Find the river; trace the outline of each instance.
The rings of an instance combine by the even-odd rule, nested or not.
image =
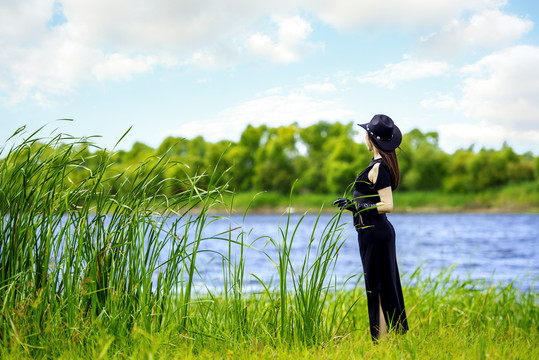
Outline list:
[[[506,285],[512,283],[524,290],[537,287],[534,283],[539,275],[539,215],[535,214],[389,214],[388,218],[395,227],[398,264],[404,285],[409,283],[413,272],[421,266],[421,277],[436,276],[445,269],[452,267],[451,278],[483,280],[489,283]],[[227,241],[212,240],[210,235],[233,229],[230,233],[232,240],[240,239],[243,232],[243,242],[252,246],[244,249],[245,261],[245,289],[250,290],[262,289],[254,274],[265,283],[278,283],[276,267],[272,261],[278,262],[277,248],[268,241],[269,236],[278,242],[282,242],[287,216],[250,214],[243,220],[242,216],[229,216],[213,221],[205,230],[205,235],[210,238],[202,242],[201,249],[210,250],[199,255],[197,265],[201,278],[198,286],[218,288],[223,284],[223,261],[213,252],[228,253]],[[357,235],[352,225],[348,222],[352,217],[348,214],[342,214],[343,229],[342,246],[339,251],[332,277],[341,287],[350,276],[360,279],[362,268],[358,250]],[[290,253],[292,265],[298,270],[306,254],[309,241],[317,219],[317,214],[291,214],[288,239],[299,222]],[[332,215],[322,214],[316,228],[314,246],[325,225],[331,220]],[[357,286],[353,280],[346,284]],[[237,246],[232,252],[239,253]]]

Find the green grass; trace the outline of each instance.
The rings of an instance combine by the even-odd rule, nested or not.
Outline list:
[[[114,334],[98,320],[91,321],[82,319],[76,326],[69,328],[59,319],[50,323],[32,349],[24,345],[25,331],[19,331],[19,342],[14,341],[3,348],[3,355],[8,358],[32,355],[36,357],[67,358],[96,358],[101,354],[106,358],[190,358],[194,359],[237,358],[313,358],[456,359],[535,359],[539,354],[536,344],[539,339],[537,323],[539,314],[536,294],[532,292],[521,293],[511,286],[489,286],[468,281],[454,281],[443,275],[403,288],[409,315],[410,331],[405,335],[391,334],[375,346],[369,336],[366,299],[362,289],[330,292],[322,313],[321,325],[327,325],[335,315],[341,326],[328,339],[312,345],[280,338],[278,326],[279,299],[273,294],[246,294],[241,302],[243,321],[239,330],[233,318],[236,314],[234,301],[223,295],[197,298],[190,307],[189,318],[193,320],[188,331],[178,331],[180,319],[169,314],[173,319],[161,331],[147,332],[137,323],[128,334]]]
[[[499,188],[495,188],[473,193],[449,193],[437,191],[419,191],[397,192],[395,194],[396,211],[429,212],[458,212],[490,211],[497,212],[539,212],[539,182],[532,181],[523,183],[507,185]]]
[[[82,141],[63,134],[42,137],[37,133],[26,135],[22,129],[14,135],[19,144],[1,150],[0,174],[0,358],[212,358],[455,358],[537,358],[539,309],[535,290],[521,292],[512,285],[502,286],[467,280],[453,280],[448,271],[426,280],[418,269],[404,290],[411,331],[403,337],[391,334],[378,345],[373,345],[369,334],[366,299],[360,278],[354,290],[344,290],[333,283],[333,271],[344,237],[339,212],[322,224],[319,216],[301,265],[293,265],[290,256],[299,224],[291,226],[289,212],[284,214],[276,225],[280,236],[265,239],[266,246],[276,250],[274,283],[265,283],[254,273],[246,273],[244,251],[251,241],[249,229],[233,229],[209,236],[203,232],[213,220],[207,214],[226,205],[230,210],[241,197],[226,197],[226,186],[214,172],[181,179],[164,178],[167,168],[179,165],[166,162],[166,157],[149,159],[138,168],[109,176],[110,158],[104,158],[96,169],[87,169],[85,179],[76,185],[70,182],[71,170],[84,168],[84,160],[77,155]],[[208,241],[225,243],[227,251],[217,254],[221,260],[223,276],[222,290],[199,289],[194,285],[199,276],[198,256],[202,251],[201,244]],[[178,180],[185,190],[169,197],[153,195]],[[244,290],[244,281],[255,278],[259,283],[260,292],[250,293]],[[246,212],[261,199],[262,195],[242,205]],[[164,249],[170,249],[165,259],[159,257]],[[290,199],[287,208],[297,206]]]

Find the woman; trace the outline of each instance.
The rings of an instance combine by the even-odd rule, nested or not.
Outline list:
[[[341,208],[352,211],[354,215],[354,224],[358,232],[358,239],[367,295],[370,329],[372,338],[375,342],[386,334],[389,328],[404,333],[408,328],[398,268],[396,259],[395,238],[395,231],[385,214],[391,212],[393,208],[392,191],[398,187],[400,177],[398,161],[394,150],[401,144],[402,134],[391,118],[385,115],[375,115],[369,123],[363,124],[357,124],[366,130],[366,141],[368,149],[373,152],[373,159],[369,166],[359,174],[354,184],[353,201],[346,199],[340,198],[333,203]]]

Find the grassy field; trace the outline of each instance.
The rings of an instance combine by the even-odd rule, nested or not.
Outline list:
[[[376,346],[371,342],[368,327],[366,298],[360,278],[353,290],[345,290],[332,284],[334,266],[344,239],[339,212],[326,222],[319,221],[314,230],[302,264],[293,266],[290,257],[298,224],[294,228],[285,214],[277,226],[280,236],[264,241],[279,254],[272,260],[275,266],[275,282],[266,283],[244,269],[249,228],[207,236],[203,231],[213,219],[207,215],[222,208],[226,190],[217,174],[209,174],[204,188],[198,185],[200,178],[166,179],[162,176],[169,165],[164,158],[150,159],[127,177],[120,174],[107,178],[105,174],[111,159],[104,159],[97,169],[87,169],[87,176],[81,184],[70,184],[70,171],[85,165],[75,160],[78,140],[65,135],[41,138],[34,134],[2,153],[0,193],[0,358],[103,359],[109,358],[164,359],[292,358],[469,359],[539,359],[537,347],[539,311],[537,293],[534,289],[523,292],[511,285],[493,285],[465,279],[453,280],[448,271],[426,279],[418,268],[403,289],[411,330],[403,336],[391,334]],[[197,260],[202,244],[209,241],[226,243],[229,250],[218,254],[222,267],[222,283],[218,292],[195,285],[200,269]],[[169,197],[153,195],[172,181],[181,181],[186,190]],[[258,280],[259,292],[247,292],[243,284],[253,278]],[[313,208],[320,209],[320,199],[311,197]]]
[[[16,308],[9,325],[10,331],[3,332],[11,339],[3,339],[2,358],[31,358],[154,358],[213,359],[239,358],[252,359],[288,359],[301,358],[316,359],[365,358],[386,359],[537,359],[539,355],[538,308],[536,292],[521,293],[510,286],[488,286],[467,281],[452,281],[443,275],[405,288],[404,295],[409,314],[410,330],[406,335],[391,334],[376,345],[372,343],[368,330],[366,298],[362,289],[351,291],[330,291],[317,326],[321,337],[312,345],[292,334],[283,338],[280,334],[281,324],[278,318],[277,293],[263,294],[246,294],[240,299],[232,299],[225,294],[195,298],[187,315],[189,324],[183,328],[181,317],[173,311],[163,315],[166,324],[157,330],[155,325],[145,327],[143,319],[139,319],[128,329],[110,329],[110,323],[114,314],[106,314],[99,317],[88,317],[81,313],[76,323],[68,324],[60,312],[47,319],[47,326],[39,331],[27,309],[37,306],[30,300]],[[293,291],[288,298],[287,322],[299,324],[295,299]],[[178,302],[175,307],[181,307],[182,303]]]

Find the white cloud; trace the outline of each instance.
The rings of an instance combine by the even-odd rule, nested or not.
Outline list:
[[[312,92],[327,93],[336,91],[336,88],[334,84],[327,82],[323,83],[311,84],[305,86],[304,89],[307,91]]]
[[[481,48],[493,49],[502,48],[512,43],[533,28],[533,22],[528,19],[506,14],[498,9],[491,9],[473,15],[468,21],[454,20],[442,28],[440,32],[432,34],[420,40],[421,51],[431,55],[446,57],[459,55],[470,48],[476,49]]]
[[[456,123],[440,125],[438,129],[440,136],[440,146],[447,151],[452,152],[460,148],[464,148],[473,144],[478,147],[494,148],[500,146],[503,142],[507,142],[518,151],[523,151],[530,150],[537,153],[539,150],[539,130],[531,130],[523,131],[516,127],[509,127],[500,125],[492,124],[486,121],[481,121],[477,123]]]
[[[87,81],[129,79],[132,75],[151,70],[158,63],[166,66],[195,65],[210,69],[233,63],[241,42],[246,40],[250,34],[246,33],[262,15],[279,9],[284,12],[290,8],[289,2],[282,0],[260,3],[247,0],[231,0],[226,2],[218,0],[192,1],[160,0],[116,0],[112,2],[105,0],[84,1],[74,0],[61,0],[61,7],[56,0],[27,0],[23,1],[1,1],[0,7],[0,98],[6,104],[15,104],[29,97],[39,99],[44,104],[51,102],[48,98],[69,93],[81,83]],[[65,19],[61,24],[51,22],[55,15]]]
[[[102,56],[99,51],[85,47],[78,43],[64,39],[63,29],[55,29],[53,33],[38,44],[22,48],[10,46],[3,49],[3,53],[0,57],[0,68],[4,69],[0,74],[3,79],[0,83],[0,92],[4,92],[10,96],[3,99],[5,103],[16,103],[23,100],[27,97],[31,97],[46,100],[42,103],[50,103],[46,98],[52,95],[63,95],[71,92],[76,83],[89,78],[88,69]]]
[[[237,140],[240,134],[239,129],[243,129],[249,124],[256,126],[265,124],[271,126],[289,125],[295,122],[302,127],[310,125],[321,120],[336,121],[347,121],[354,113],[336,101],[318,99],[297,93],[290,93],[286,95],[269,95],[256,98],[234,107],[223,110],[215,118],[205,121],[188,122],[177,129],[164,134],[190,138],[200,135],[204,135],[206,140],[215,141],[224,139]]]
[[[29,0],[25,1],[3,1],[0,5],[0,46],[4,47],[10,44],[32,44],[44,35],[44,30],[52,15],[54,7],[55,0]]]
[[[266,2],[253,2],[249,0],[207,0],[203,1],[147,0],[96,0],[92,1],[62,0],[60,7],[55,0],[29,0],[25,1],[1,2],[0,7],[0,43],[2,50],[0,57],[0,92],[4,94],[4,102],[16,103],[30,96],[45,99],[47,95],[62,94],[72,89],[82,81],[130,79],[132,75],[149,71],[157,64],[168,65],[193,65],[207,69],[214,69],[238,63],[244,43],[248,40],[261,17],[276,11],[284,14],[295,5],[285,0]],[[297,17],[275,17],[279,27],[276,43],[263,37],[258,50],[275,61],[286,62],[297,61],[314,47],[305,40],[312,30],[307,21]],[[61,17],[66,19],[59,26],[51,26],[50,21],[58,10],[62,11]]]
[[[424,107],[432,107],[449,110],[450,109],[454,109],[458,107],[458,103],[453,94],[446,94],[438,93],[436,97],[434,98],[425,99],[420,102],[420,105]]]
[[[423,29],[450,21],[466,11],[478,11],[491,8],[497,8],[506,4],[507,0],[461,0],[443,1],[421,0],[410,0],[404,1],[396,0],[361,1],[339,0],[312,0],[309,5],[318,16],[326,22],[338,28],[371,28],[375,29],[397,27],[404,27],[408,29]]]
[[[240,62],[240,49],[221,44],[219,45],[196,50],[193,54],[185,63],[187,65],[193,65],[199,68],[207,70],[216,70],[235,65]]]
[[[230,0],[226,1],[216,0],[192,1],[162,0],[116,0],[112,2],[107,0],[82,1],[78,0],[63,0],[64,12],[74,33],[85,43],[110,46],[122,53],[131,52],[178,52],[183,53],[198,49],[201,43],[208,45],[216,40],[227,38],[231,34],[243,31],[245,27],[267,12],[280,8],[285,9],[289,8],[285,0],[280,0],[260,3],[247,0]]]
[[[372,83],[384,87],[393,88],[400,82],[409,80],[425,78],[442,75],[451,69],[451,66],[445,62],[435,61],[420,60],[407,57],[404,61],[394,64],[389,64],[385,65],[384,69],[371,72],[357,78],[360,83]]]
[[[263,93],[266,95],[272,96],[273,95],[279,95],[283,94],[284,89],[281,87],[276,87],[268,89]]]
[[[271,96],[264,97],[252,100],[233,108],[228,109],[222,112],[219,117],[224,119],[228,119],[233,122],[238,121],[259,125],[263,124],[280,125],[288,124],[296,122],[301,126],[311,124],[323,119],[330,120],[344,120],[348,117],[352,116],[353,112],[345,108],[336,101],[316,99],[302,94],[292,93],[287,95]]]
[[[513,47],[491,54],[474,64],[465,67],[461,70],[467,77],[463,84],[463,93],[459,105],[462,110],[468,115],[502,124],[509,126],[523,126],[527,129],[539,130],[539,104],[538,100],[539,88],[539,47],[522,45]]]
[[[277,39],[273,40],[270,36],[261,33],[257,33],[251,36],[248,41],[248,46],[252,52],[260,56],[275,62],[287,63],[297,61],[304,57],[304,53],[313,50],[317,46],[306,41],[312,30],[311,25],[305,20],[298,16],[288,18],[276,17],[272,20],[278,25],[278,32]]]
[[[69,93],[83,82],[130,79],[133,75],[151,71],[156,65],[173,66],[196,66],[205,69],[213,69],[250,62],[252,53],[274,62],[289,63],[299,60],[323,46],[308,41],[313,31],[311,23],[296,14],[308,14],[338,28],[361,27],[384,29],[402,27],[406,29],[423,29],[445,23],[469,11],[476,12],[502,7],[507,0],[459,0],[440,2],[429,0],[400,1],[396,0],[365,1],[333,0],[281,0],[263,1],[241,0],[151,0],[95,0],[91,1],[69,0],[27,0],[23,1],[1,1],[0,7],[0,94],[5,102],[15,103],[29,97],[39,98],[46,104],[48,96]],[[448,64],[407,60],[399,64],[389,64],[385,69],[362,76],[361,81],[392,87],[401,81],[438,75],[448,68]],[[530,21],[509,16],[494,10],[482,13],[490,28],[496,24],[511,29],[506,38],[510,40],[530,27]],[[60,25],[50,23],[55,13],[61,9],[64,20]],[[270,20],[276,24],[276,29],[265,28]],[[471,22],[462,24],[467,30],[472,28]],[[329,86],[317,90],[331,90]],[[449,32],[438,35],[449,36]]]
[[[474,143],[483,146],[492,146],[507,141],[517,149],[539,152],[539,103],[536,98],[539,93],[539,47],[522,45],[505,49],[487,56],[474,64],[463,67],[460,71],[465,77],[460,86],[461,94],[438,94],[435,98],[423,100],[422,105],[455,111],[463,116],[468,122],[457,123],[440,126],[441,145],[445,148],[453,148],[467,144]]]
[[[157,61],[151,57],[138,56],[134,58],[127,57],[121,54],[115,53],[106,57],[105,61],[97,64],[93,68],[94,74],[99,81],[110,79],[115,81],[124,80],[129,80],[133,74],[143,73],[151,70],[153,64]]]

